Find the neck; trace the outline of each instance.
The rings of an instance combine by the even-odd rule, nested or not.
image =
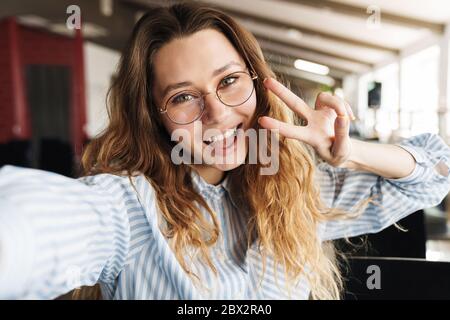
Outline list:
[[[210,184],[215,185],[219,184],[224,178],[225,176],[225,172],[211,166],[199,165],[195,165],[194,168],[197,172],[206,182]]]

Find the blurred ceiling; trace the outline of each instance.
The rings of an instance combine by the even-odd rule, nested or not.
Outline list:
[[[323,84],[330,84],[330,79],[340,82],[345,75],[365,72],[376,66],[395,60],[402,53],[427,43],[437,42],[446,31],[446,26],[450,19],[450,5],[449,0],[275,0],[201,0],[201,2],[221,9],[233,16],[257,37],[267,58],[277,72],[293,79],[300,79]],[[40,25],[55,32],[64,32],[64,23],[68,16],[65,9],[72,4],[78,4],[82,11],[84,34],[88,40],[118,50],[122,49],[134,23],[141,13],[160,5],[166,6],[179,1],[151,0],[113,0],[112,14],[108,16],[100,9],[102,2],[108,4],[108,0],[57,1],[47,0],[36,1],[30,0],[1,0],[0,5],[0,18],[9,15],[19,15],[21,23]],[[321,76],[297,70],[292,65],[297,57],[328,66],[330,70],[329,76]],[[39,21],[39,17],[47,22]]]

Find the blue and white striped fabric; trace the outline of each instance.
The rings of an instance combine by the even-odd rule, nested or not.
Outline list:
[[[201,280],[197,282],[185,274],[159,227],[161,220],[158,213],[154,191],[143,175],[132,177],[134,188],[129,178],[106,174],[74,179],[38,170],[6,166],[0,170],[0,298],[51,299],[82,285],[91,285],[100,282],[104,299],[307,299],[309,295],[308,284],[303,279],[288,296],[283,270],[274,271],[273,261],[268,261],[263,279],[261,258],[255,245],[248,248],[245,231],[246,215],[239,203],[231,198],[228,180],[217,186],[210,185],[193,172],[193,185],[216,213],[221,227],[221,238],[212,249],[212,258],[218,272],[217,278],[206,265],[196,260],[190,262],[190,266]],[[329,240],[379,231],[414,211],[439,204],[450,190],[450,178],[437,172],[433,167],[441,161],[450,169],[450,149],[438,135],[422,134],[406,140],[399,144],[413,155],[417,164],[415,170],[407,177],[399,179],[385,179],[373,174],[332,167],[323,163],[318,165],[317,176],[322,198],[328,206],[351,211],[360,200],[375,196],[380,206],[372,205],[357,219],[328,222],[319,228],[321,239]]]

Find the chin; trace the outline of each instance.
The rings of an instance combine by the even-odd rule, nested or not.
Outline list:
[[[229,171],[234,169],[245,163],[248,150],[247,146],[245,145],[241,145],[237,147],[240,152],[236,152],[233,156],[234,159],[230,161],[224,161],[224,159],[220,157],[221,161],[212,164],[212,168],[213,167],[221,171]]]
[[[245,163],[245,156],[241,158],[243,159],[237,159],[237,161],[235,161],[227,163],[214,163],[212,166],[217,169],[221,171],[229,171],[234,169],[240,166]]]
[[[225,171],[223,172],[229,171],[235,169],[244,163],[243,161],[242,163],[238,163],[224,164],[217,164],[213,165],[213,167],[221,171]]]

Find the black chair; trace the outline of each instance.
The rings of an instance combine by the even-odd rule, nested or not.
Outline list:
[[[44,138],[40,140],[39,167],[40,169],[57,173],[70,177],[74,177],[73,166],[74,166],[73,159],[74,158],[72,148],[70,144],[59,139]]]
[[[347,300],[416,299],[450,299],[450,262],[435,262],[422,259],[358,257],[348,258],[348,263],[344,271],[345,281],[345,290],[344,299]],[[373,277],[379,270],[379,283],[375,282]],[[379,284],[381,288],[373,288],[374,284]],[[369,279],[369,287],[367,283]]]
[[[398,222],[398,225],[407,230],[406,232],[401,230],[393,225],[378,233],[370,234],[360,237],[349,238],[350,243],[342,239],[336,241],[335,243],[339,251],[343,252],[347,255],[354,256],[389,257],[416,258],[426,258],[426,233],[424,211],[421,210],[409,215]]]
[[[12,140],[7,143],[0,144],[0,166],[7,165],[7,164],[26,167],[31,167],[31,142],[28,140]]]

